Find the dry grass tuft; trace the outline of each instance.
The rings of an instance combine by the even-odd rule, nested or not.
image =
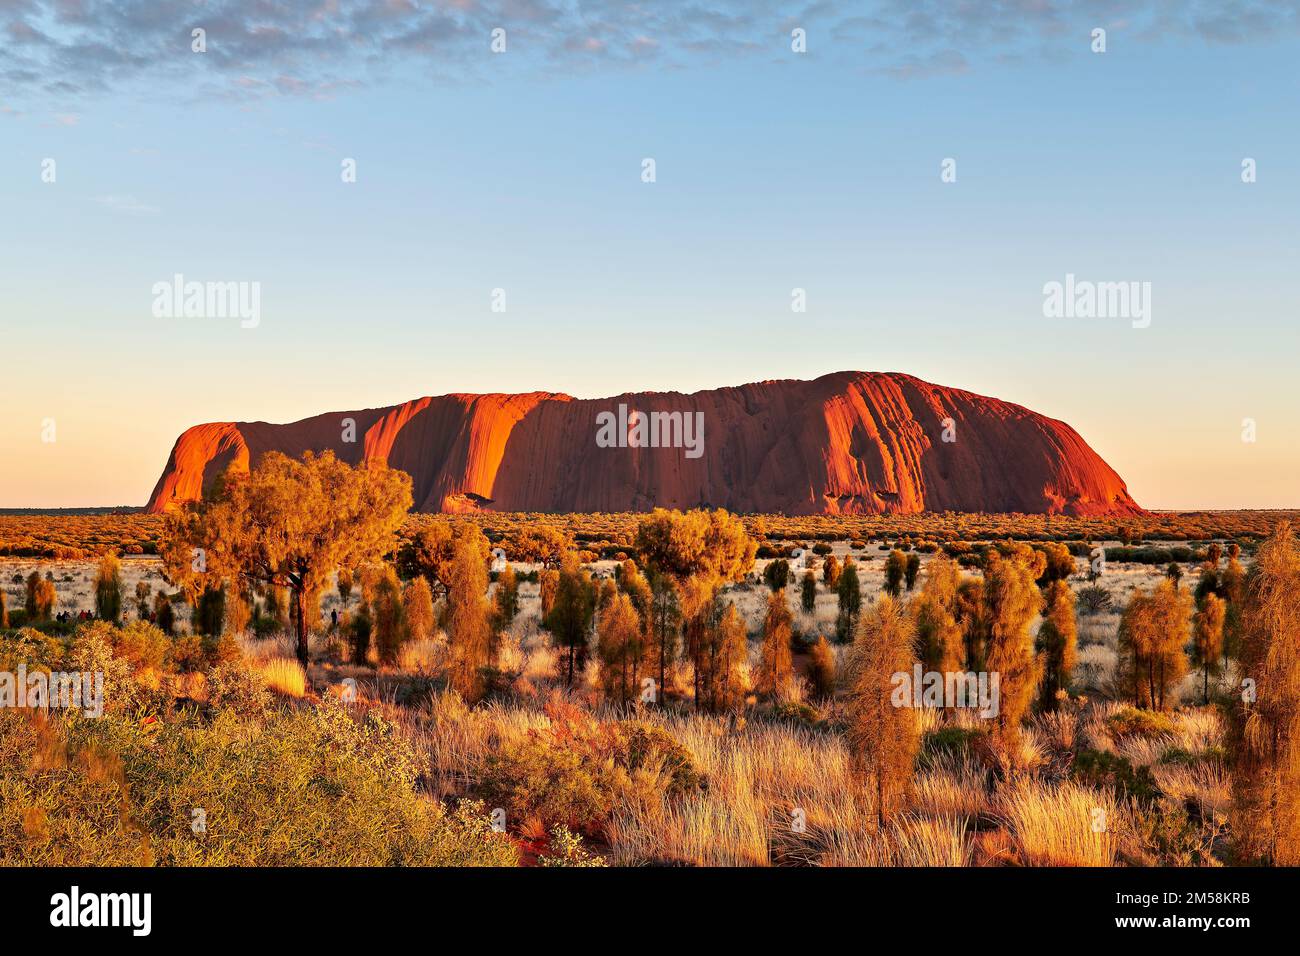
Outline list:
[[[1021,864],[1035,866],[1114,866],[1120,841],[1119,828],[1124,821],[1120,808],[1112,795],[1067,783],[1048,786],[1021,784],[1011,786],[998,793],[998,812],[1012,841],[1013,851]]]

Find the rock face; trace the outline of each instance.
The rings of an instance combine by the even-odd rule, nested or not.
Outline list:
[[[428,397],[387,408],[327,414],[289,424],[222,423],[194,426],[181,435],[149,501],[149,511],[162,512],[194,499],[227,466],[245,470],[266,450],[294,455],[329,449],[350,463],[378,457],[412,475],[417,511],[613,512],[709,506],[745,513],[827,514],[968,511],[1094,515],[1140,513],[1121,478],[1067,425],[1013,404],[894,373],[840,372],[809,381],[771,381],[693,393],[635,393],[592,401],[546,392]],[[343,440],[351,419],[355,441]]]

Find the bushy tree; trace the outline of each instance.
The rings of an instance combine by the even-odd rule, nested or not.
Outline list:
[[[628,595],[634,607],[644,621],[650,614],[653,601],[653,590],[650,583],[632,560],[628,558],[617,567],[617,585],[620,591]]]
[[[1237,656],[1240,639],[1242,617],[1246,593],[1246,572],[1237,557],[1240,547],[1233,542],[1228,549],[1229,559],[1218,579],[1218,595],[1226,601],[1224,632],[1225,655]]]
[[[446,572],[445,586],[448,592],[447,631],[451,654],[450,681],[452,687],[467,701],[472,703],[480,699],[484,691],[484,669],[492,664],[493,636],[490,607],[486,595],[488,584],[488,552],[474,536],[464,535],[455,540],[450,568]]]
[[[1205,705],[1209,703],[1208,683],[1210,674],[1219,672],[1222,660],[1224,623],[1227,603],[1211,592],[1205,596],[1193,618],[1192,664],[1203,671],[1203,696]]]
[[[589,575],[581,566],[576,553],[570,552],[564,556],[559,570],[552,607],[544,619],[543,626],[550,631],[557,645],[566,650],[566,683],[572,685],[580,656],[584,654],[593,621],[597,594]]]
[[[266,452],[248,475],[226,473],[211,496],[168,517],[159,547],[169,575],[189,588],[205,581],[247,581],[288,590],[294,602],[298,661],[306,666],[308,659],[308,598],[315,599],[338,569],[378,560],[394,546],[395,535],[412,504],[410,475],[372,460],[352,467],[328,452],[318,456],[309,451],[298,461],[277,452]],[[196,567],[196,548],[203,557]]]
[[[220,584],[204,588],[199,595],[193,611],[192,618],[194,633],[215,636],[221,635],[223,629],[225,616],[225,589]]]
[[[543,623],[553,609],[560,578],[558,569],[552,568],[542,568],[538,575],[541,616]]]
[[[790,576],[790,564],[785,558],[771,560],[765,568],[763,573],[764,581],[771,591],[779,591],[784,589],[788,584]]]
[[[6,601],[6,596],[3,588],[0,588],[0,628],[8,628],[9,624],[8,613]]]
[[[837,584],[838,612],[836,626],[837,639],[842,643],[852,639],[856,629],[861,607],[861,592],[856,563],[847,557],[840,572]]]
[[[747,691],[744,670],[748,655],[747,635],[744,623],[734,603],[728,603],[721,615],[711,615],[710,620],[705,686],[709,708],[716,712],[736,712],[743,708]]]
[[[802,610],[806,613],[811,613],[815,610],[816,596],[816,576],[812,570],[806,570],[801,580],[800,597]]]
[[[791,647],[793,617],[788,608],[784,590],[776,590],[769,595],[763,626],[763,640],[759,667],[756,682],[756,690],[761,694],[777,696],[792,678],[793,670]]]
[[[954,604],[954,615],[961,629],[964,648],[964,662],[967,670],[976,671],[984,670],[989,636],[989,624],[984,597],[984,581],[973,577],[966,577],[958,582]]]
[[[1184,648],[1187,641],[1191,612],[1191,596],[1176,589],[1172,581],[1164,580],[1151,593],[1139,588],[1134,592],[1121,617],[1119,629],[1120,673],[1130,684],[1136,705],[1161,711],[1174,702],[1169,700],[1171,688],[1187,673],[1187,661]]]
[[[94,584],[96,617],[115,624],[120,622],[122,605],[122,586],[120,561],[114,553],[106,552],[99,562]]]
[[[372,636],[373,622],[368,605],[364,601],[350,622],[349,629],[353,665],[364,666],[368,663],[368,654]]]
[[[423,641],[432,638],[435,625],[435,617],[431,587],[425,578],[417,577],[408,582],[404,587],[402,601],[409,638],[413,641]]]
[[[916,552],[911,552],[906,555],[906,561],[904,571],[904,579],[906,590],[909,592],[913,591],[917,580],[920,568],[920,557]]]
[[[376,649],[379,661],[382,665],[391,667],[397,664],[400,656],[401,648],[408,638],[409,634],[400,581],[392,565],[384,564],[376,576],[371,603]],[[433,613],[430,604],[430,618]]]
[[[836,661],[834,652],[824,637],[819,636],[811,651],[811,660],[810,675],[813,695],[820,699],[827,699],[833,696],[836,682]]]
[[[1260,547],[1246,584],[1241,624],[1239,661],[1243,678],[1250,681],[1232,712],[1229,739],[1234,793],[1233,830],[1242,862],[1262,862],[1280,866],[1300,866],[1300,549],[1289,524],[1282,522]]]
[[[160,591],[154,597],[154,623],[166,636],[173,636],[175,631],[175,615],[169,597]]]
[[[142,580],[137,582],[134,590],[137,609],[137,617],[142,620],[146,618],[149,610],[149,600],[151,592],[151,586],[146,582]]]
[[[685,513],[657,509],[639,523],[636,538],[637,550],[653,572],[665,576],[674,588],[677,608],[686,631],[686,645],[695,666],[696,703],[703,699],[702,677],[716,670],[705,655],[717,655],[717,626],[716,595],[724,584],[742,579],[753,567],[757,546],[745,529],[743,522],[721,509],[713,511],[695,510]],[[667,661],[668,643],[675,638],[664,633],[660,661]],[[661,687],[667,674],[661,671]]]
[[[1044,556],[1045,563],[1043,573],[1037,582],[1044,587],[1053,582],[1067,579],[1075,572],[1075,560],[1073,555],[1065,544],[1058,542],[1048,542],[1042,546],[1041,551]]]
[[[907,566],[907,557],[902,551],[895,549],[889,555],[886,561],[884,571],[884,581],[883,590],[888,596],[896,598],[900,594]]]
[[[1044,617],[1037,636],[1036,645],[1043,659],[1043,677],[1041,685],[1040,707],[1046,711],[1056,710],[1060,693],[1067,691],[1077,659],[1077,634],[1075,600],[1073,592],[1064,580],[1058,578],[1051,581],[1046,591]]]
[[[912,652],[913,630],[911,619],[893,598],[884,596],[862,617],[850,658],[850,687],[847,740],[854,769],[866,782],[874,798],[877,827],[882,829],[893,814],[901,808],[913,777],[915,759],[919,750],[920,736],[915,713],[911,707],[896,705],[893,698],[895,673],[912,674],[915,659]]]
[[[597,631],[597,654],[599,663],[601,685],[608,699],[624,706],[635,699],[645,648],[643,623],[630,597],[625,593],[617,593],[600,613]]]
[[[36,571],[32,571],[26,580],[26,598],[25,607],[26,617],[29,622],[49,620],[57,597],[53,581],[47,578],[42,578]]]
[[[502,625],[508,627],[514,620],[518,612],[519,599],[518,592],[518,577],[512,565],[508,565],[497,575],[495,597],[497,609]]]
[[[1027,548],[1004,556],[995,551],[990,553],[986,562],[983,594],[988,631],[985,670],[999,675],[999,710],[996,718],[998,738],[1009,744],[1019,739],[1020,725],[1036,693],[1041,675],[1041,663],[1034,652],[1034,644],[1029,628],[1042,606],[1042,597],[1036,583],[1042,569],[1032,563]]]
[[[822,572],[823,582],[827,590],[835,590],[838,584],[840,573],[840,563],[833,554],[828,556],[823,563]]]
[[[918,656],[926,671],[948,673],[959,671],[964,655],[963,631],[955,616],[957,590],[960,576],[956,563],[945,555],[939,554],[929,563],[920,593],[912,601],[909,609],[915,625]]]

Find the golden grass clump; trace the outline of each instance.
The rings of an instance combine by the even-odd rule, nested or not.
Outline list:
[[[306,694],[306,676],[303,667],[295,660],[287,658],[272,658],[255,663],[255,668],[262,676],[270,690],[288,697],[303,698]]]
[[[1045,786],[1020,782],[1001,791],[997,798],[997,813],[1011,837],[1013,850],[1021,864],[1033,866],[1111,866],[1115,864],[1120,842],[1120,829],[1125,821],[1114,795],[1068,783]]]

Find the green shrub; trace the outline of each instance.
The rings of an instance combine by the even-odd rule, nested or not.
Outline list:
[[[393,739],[362,722],[347,730],[334,715],[309,707],[293,712],[274,711],[264,720],[251,720],[231,711],[219,712],[210,723],[192,716],[143,723],[123,716],[85,719],[73,714],[42,724],[21,711],[0,712],[0,865],[71,866],[146,865],[280,866],[327,865],[515,865],[518,854],[508,837],[495,833],[481,803],[463,802],[451,811],[412,788],[409,767]],[[196,832],[196,810],[201,810],[204,827]]]
[[[1078,752],[1071,767],[1071,775],[1078,781],[1087,785],[1101,788],[1114,787],[1121,798],[1135,798],[1144,802],[1150,802],[1160,797],[1160,791],[1148,767],[1134,767],[1129,760],[1111,752],[1085,749]]]
[[[1106,723],[1116,737],[1141,736],[1147,737],[1173,735],[1176,729],[1173,719],[1166,714],[1130,707],[1126,707],[1107,719]]]
[[[918,766],[922,769],[927,769],[942,758],[949,755],[959,757],[971,752],[980,741],[988,737],[987,731],[958,727],[944,727],[924,734],[918,760]]]

